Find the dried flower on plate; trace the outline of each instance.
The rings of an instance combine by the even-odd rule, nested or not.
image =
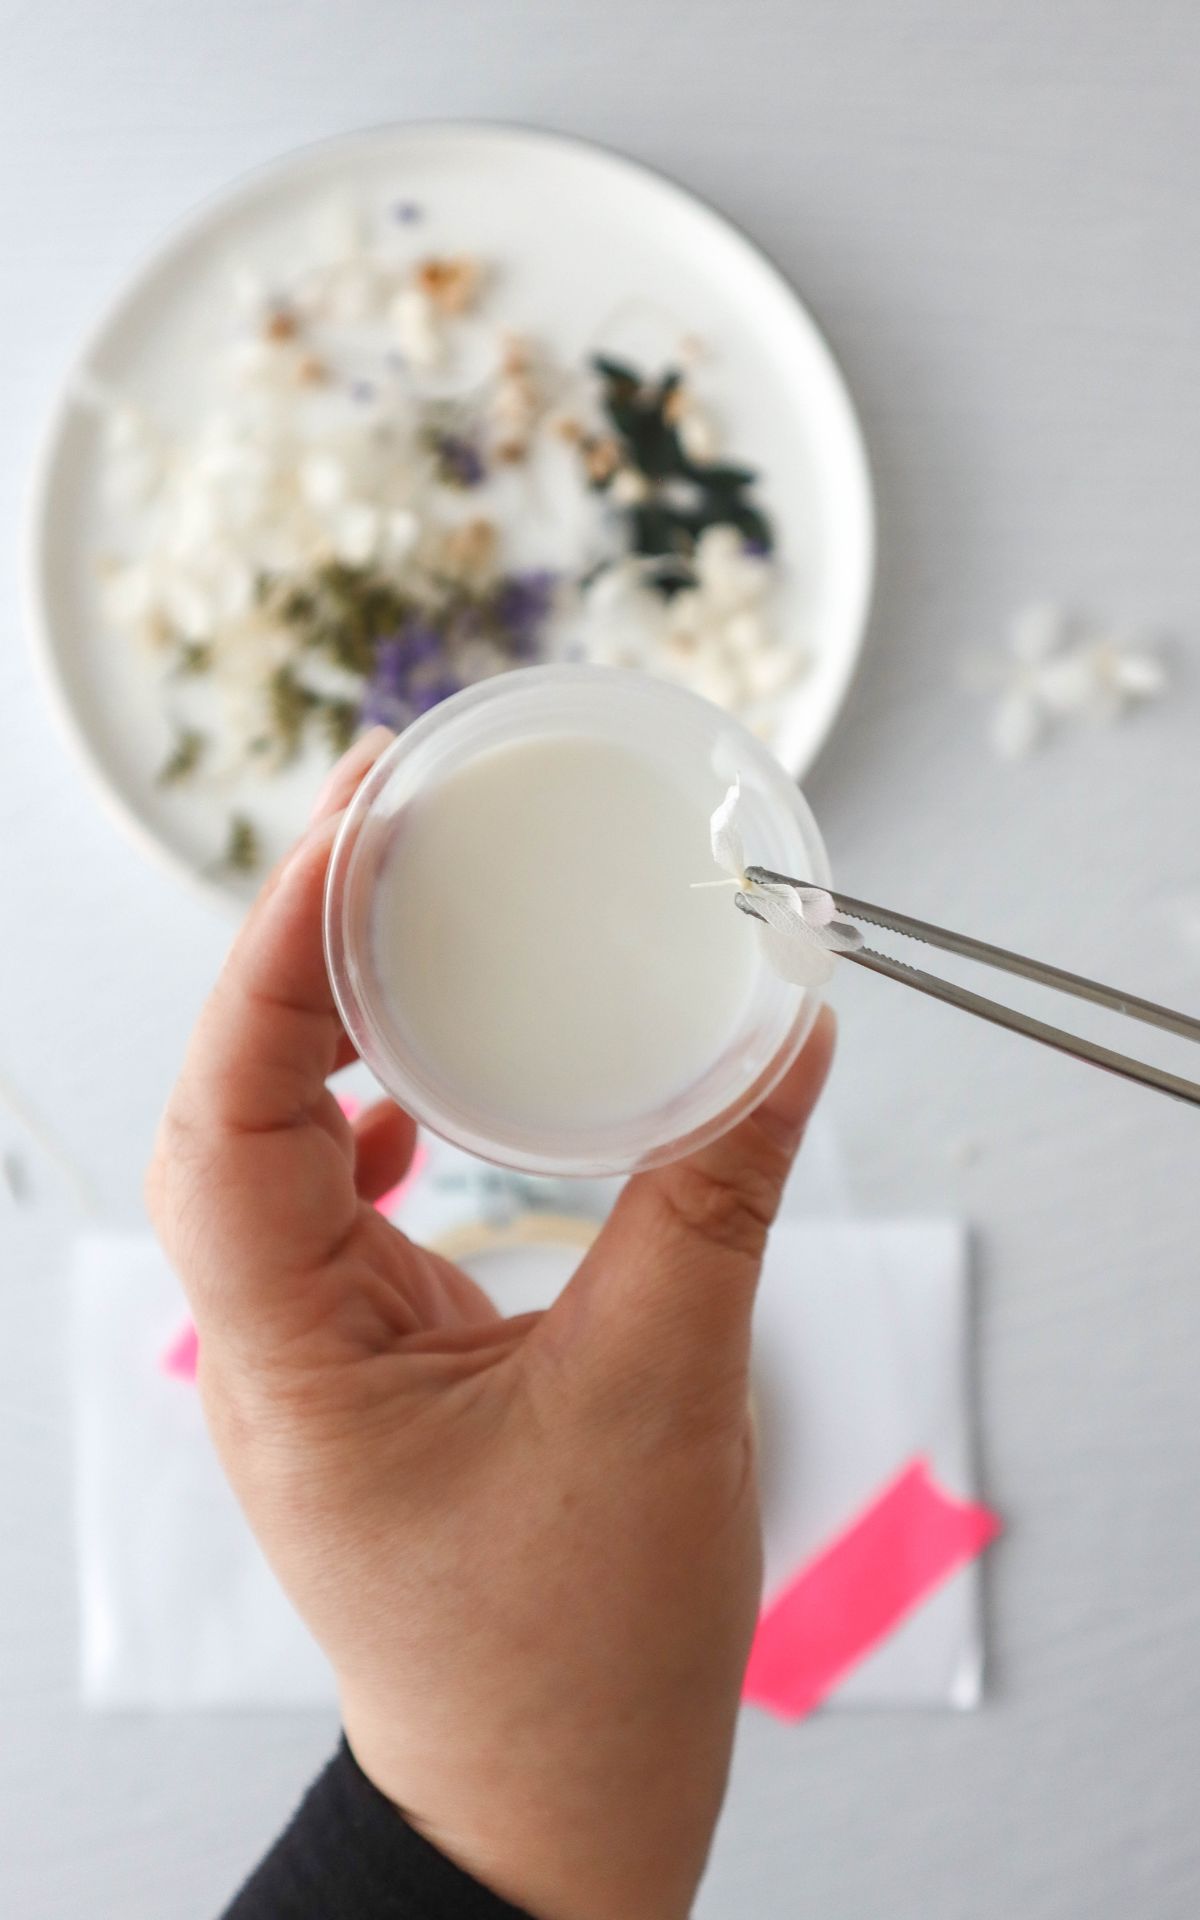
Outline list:
[[[475,304],[483,285],[483,270],[480,262],[468,256],[430,257],[421,262],[417,269],[415,283],[418,289],[442,314],[454,317],[464,314]]]
[[[277,308],[269,314],[263,325],[263,337],[269,341],[278,344],[293,340],[300,331],[300,324],[295,314],[284,308]]]
[[[996,753],[1003,759],[1023,758],[1045,739],[1056,724],[1078,718],[1113,722],[1134,706],[1160,696],[1166,689],[1166,673],[1159,652],[1145,636],[1114,630],[1075,618],[1055,605],[1039,603],[1022,610],[1013,621],[1007,660],[987,678],[1000,694],[992,719],[991,736]]]
[[[486,585],[496,571],[499,549],[498,531],[494,522],[484,517],[477,517],[446,533],[441,539],[435,565],[437,571],[451,580],[476,588]]]
[[[450,432],[435,432],[430,433],[427,444],[434,460],[437,477],[445,485],[460,490],[469,490],[479,487],[486,478],[486,468],[478,447],[466,436]]]
[[[711,527],[730,526],[760,553],[769,553],[773,544],[772,528],[762,510],[747,496],[757,477],[752,469],[693,456],[685,446],[680,432],[692,405],[682,372],[672,368],[656,380],[647,380],[630,364],[600,355],[592,363],[602,382],[602,408],[612,427],[618,448],[614,459],[607,444],[603,463],[592,448],[585,456],[592,484],[603,485],[620,473],[638,475],[644,486],[625,508],[632,550],[648,558],[666,558],[670,564],[653,576],[653,583],[669,595],[688,574],[678,563],[689,560],[700,537]]]
[[[489,424],[494,440],[495,458],[502,463],[513,464],[526,458],[538,423],[541,409],[541,394],[529,343],[519,336],[509,335],[505,340],[500,370],[488,410]]]
[[[219,867],[234,874],[246,874],[254,871],[259,864],[260,852],[257,834],[252,824],[244,815],[236,814],[230,818],[226,846]]]
[[[197,729],[189,727],[178,730],[174,746],[158,773],[158,783],[162,786],[176,785],[188,779],[198,768],[204,756],[208,743],[205,735]]]
[[[731,884],[736,887],[735,906],[761,923],[759,936],[768,965],[785,980],[805,988],[821,986],[832,974],[836,954],[856,950],[864,944],[860,930],[849,922],[838,921],[832,897],[826,889],[801,886],[772,886],[748,877],[744,847],[744,800],[740,777],[733,782],[711,819],[711,841],[714,863],[726,874],[726,881],[705,884]]]
[[[484,263],[446,250],[415,258],[396,230],[416,217],[412,202],[382,204],[376,218],[346,198],[320,208],[310,246],[289,271],[240,266],[230,279],[234,337],[197,375],[206,405],[182,431],[92,379],[86,397],[104,421],[106,491],[123,532],[100,572],[105,616],[159,678],[176,737],[159,780],[239,801],[250,782],[285,767],[311,748],[330,757],[375,718],[399,727],[464,686],[505,668],[566,652],[552,634],[559,608],[589,609],[571,657],[613,658],[676,678],[733,707],[771,698],[798,668],[796,651],[780,647],[768,621],[772,537],[749,469],[717,460],[714,434],[689,381],[674,369],[652,379],[615,358],[597,360],[590,404],[577,394],[583,371],[559,367],[524,334],[487,326]],[[258,860],[257,832],[241,811],[232,819],[225,870],[248,871]],[[562,520],[577,541],[577,560],[555,548],[557,498],[573,471],[579,489]],[[539,565],[530,520],[547,506],[555,566]],[[612,617],[607,637],[590,623],[607,599]],[[484,511],[462,518],[462,494],[477,495]],[[507,550],[518,523],[523,562],[515,566]]]

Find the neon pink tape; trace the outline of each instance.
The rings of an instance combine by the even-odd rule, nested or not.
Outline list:
[[[163,1373],[188,1383],[196,1379],[199,1347],[195,1325],[189,1321],[163,1352],[160,1362]]]
[[[409,1168],[402,1180],[375,1201],[376,1210],[390,1216],[421,1177],[429,1161],[429,1151],[423,1142],[417,1141]]]
[[[998,1518],[983,1504],[955,1499],[935,1484],[926,1461],[917,1459],[900,1473],[840,1535],[816,1555],[765,1609],[758,1626],[743,1684],[743,1699],[792,1720],[811,1712],[831,1691],[837,1682],[953,1571],[979,1554],[1001,1529]]]
[[[402,1180],[377,1199],[374,1203],[378,1211],[389,1216],[393,1213],[423,1172],[429,1160],[428,1148],[418,1140],[408,1171]],[[363,1110],[361,1102],[352,1094],[337,1095],[337,1102],[346,1119],[353,1123]]]

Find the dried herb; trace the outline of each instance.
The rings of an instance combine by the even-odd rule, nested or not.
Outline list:
[[[281,765],[285,765],[295,757],[301,743],[308,718],[319,701],[319,696],[301,682],[292,666],[286,663],[272,674],[268,690],[269,708],[273,732],[273,742],[279,753]]]
[[[184,781],[197,769],[207,748],[207,736],[192,727],[178,730],[174,746],[158,773],[157,779],[159,786],[170,786]]]
[[[330,699],[322,702],[319,709],[320,719],[334,756],[340,756],[350,746],[358,729],[360,708],[358,702],[339,699]]]
[[[383,576],[334,561],[319,570],[310,583],[289,586],[281,596],[280,611],[284,620],[296,630],[302,644],[324,655],[334,665],[365,678],[372,672],[378,642],[392,633],[413,612],[412,601]]]
[[[176,673],[182,677],[199,677],[208,673],[212,667],[213,650],[210,642],[185,640],[180,643],[175,669]]]
[[[436,474],[441,483],[456,490],[465,491],[479,487],[486,477],[486,468],[478,447],[464,433],[431,429],[423,436],[426,449],[432,457]]]
[[[635,390],[641,385],[641,377],[637,370],[627,364],[609,356],[598,354],[593,357],[592,364],[611,389],[622,391],[626,389]]]
[[[645,577],[646,583],[664,599],[668,600],[695,585],[695,575],[691,568],[679,561],[664,559],[663,563],[647,571]]]
[[[284,594],[278,606],[279,616],[289,625],[303,625],[312,619],[316,610],[317,602],[312,592],[300,587],[291,587]]]
[[[617,458],[599,459],[597,450],[611,443],[591,441],[584,445],[585,465],[592,488],[605,492],[622,472],[640,478],[642,497],[618,508],[627,529],[630,548],[637,555],[665,563],[647,572],[648,582],[666,599],[696,582],[688,564],[700,537],[713,526],[732,525],[755,550],[767,554],[773,547],[773,532],[767,516],[746,496],[758,477],[752,469],[726,462],[702,462],[687,455],[677,427],[684,405],[683,376],[673,368],[656,381],[646,381],[632,365],[597,355],[592,363],[602,382],[602,406],[616,436]]]
[[[244,815],[235,814],[230,817],[228,836],[225,849],[220,865],[224,870],[235,873],[250,873],[258,866],[260,858],[260,848],[257,834],[251,822]]]

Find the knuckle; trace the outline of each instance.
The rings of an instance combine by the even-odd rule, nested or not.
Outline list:
[[[729,1251],[760,1258],[778,1205],[779,1183],[776,1170],[763,1164],[749,1163],[732,1172],[715,1171],[696,1164],[681,1165],[665,1189],[673,1214],[688,1232]]]

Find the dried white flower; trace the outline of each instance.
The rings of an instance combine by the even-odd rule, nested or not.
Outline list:
[[[760,921],[760,943],[767,962],[780,977],[803,988],[821,986],[832,974],[835,954],[858,950],[864,944],[861,931],[850,923],[837,920],[832,897],[826,889],[801,886],[777,886],[750,879],[745,870],[742,785],[738,775],[710,819],[713,860],[737,886],[736,906]]]
[[[1132,706],[1161,696],[1166,690],[1166,674],[1160,655],[1137,636],[1115,633],[1096,635],[1088,647],[1089,680],[1085,704],[1098,718],[1106,719],[1117,718]]]
[[[864,945],[860,931],[850,923],[835,920],[831,898],[824,890],[809,888],[769,888],[759,885],[737,894],[737,906],[761,920],[760,941],[770,968],[790,983],[806,988],[824,985],[833,974],[836,954],[854,951]]]
[[[719,449],[717,435],[709,417],[694,401],[689,399],[677,423],[678,438],[685,454],[691,460],[701,463],[711,462],[716,459]]]
[[[435,370],[444,363],[447,351],[446,333],[442,316],[432,300],[418,286],[410,285],[400,290],[391,304],[389,317],[396,345],[415,368],[425,371]]]
[[[364,567],[376,556],[382,525],[382,517],[378,508],[366,501],[354,500],[345,503],[333,519],[331,529],[333,549],[337,558],[349,567]]]
[[[399,509],[384,514],[380,537],[381,557],[392,566],[404,561],[412,552],[420,535],[420,523],[416,514],[409,509]]]
[[[760,603],[770,586],[771,568],[764,557],[748,552],[742,534],[732,526],[716,525],[704,531],[697,542],[694,565],[702,597],[713,613],[734,614]]]
[[[649,491],[649,484],[644,475],[629,466],[618,471],[610,484],[609,497],[615,505],[626,507],[639,504],[647,498]]]
[[[996,752],[1006,760],[1026,756],[1044,737],[1053,723],[1078,719],[1115,720],[1133,705],[1162,695],[1166,685],[1165,669],[1157,652],[1143,637],[1108,630],[1071,619],[1062,609],[1040,603],[1022,610],[1013,622],[1008,659],[1000,675],[1000,697],[992,718],[991,735]]]
[[[807,663],[804,655],[794,648],[786,645],[776,636],[769,636],[755,650],[748,653],[744,662],[744,679],[750,699],[756,703],[771,700],[791,686],[805,670]]]
[[[740,822],[741,806],[741,779],[739,774],[712,815],[710,822],[711,849],[714,863],[742,885],[746,885],[744,848]]]
[[[496,457],[505,461],[521,460],[527,453],[542,410],[542,397],[529,344],[521,336],[509,335],[505,340],[499,375],[488,409],[488,419]]]
[[[344,462],[329,454],[314,452],[309,454],[301,461],[298,473],[299,486],[306,503],[320,513],[339,506],[346,498],[349,487],[349,476]]]

